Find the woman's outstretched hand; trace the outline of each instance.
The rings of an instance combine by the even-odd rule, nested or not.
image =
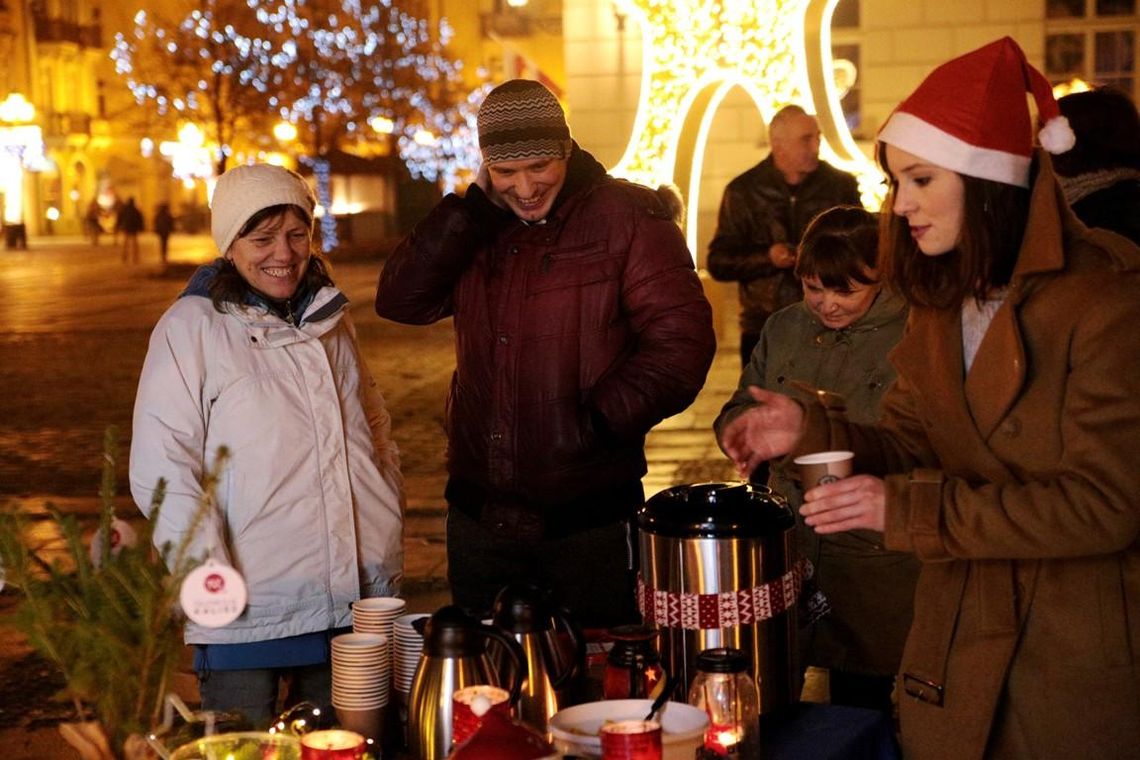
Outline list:
[[[804,495],[804,502],[799,511],[807,524],[820,534],[828,534],[855,529],[866,529],[883,532],[885,527],[885,512],[886,492],[884,481],[871,475],[856,475],[809,489]]]
[[[794,449],[802,434],[804,414],[800,405],[787,396],[751,386],[748,391],[756,403],[730,422],[723,431],[720,442],[722,447],[736,466],[741,479],[746,479],[761,462],[786,455]]]

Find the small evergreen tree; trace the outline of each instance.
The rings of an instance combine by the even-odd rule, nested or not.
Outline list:
[[[158,723],[169,685],[182,651],[182,621],[177,606],[182,581],[201,559],[188,555],[189,538],[212,506],[217,481],[228,455],[221,448],[203,483],[203,498],[186,540],[158,551],[151,545],[154,526],[160,515],[165,484],[160,482],[155,492],[152,515],[139,532],[137,544],[113,549],[109,540],[100,541],[94,563],[75,517],[48,506],[67,547],[64,556],[49,562],[41,556],[42,547],[33,545],[26,519],[12,513],[0,514],[0,556],[6,580],[23,594],[11,620],[38,653],[59,668],[65,680],[65,696],[72,700],[81,719],[97,721],[117,757],[130,736],[147,732]],[[114,513],[116,437],[113,427],[106,431],[99,535],[109,537]]]

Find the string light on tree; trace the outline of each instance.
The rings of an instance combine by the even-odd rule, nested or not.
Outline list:
[[[210,139],[217,145],[217,172],[224,171],[226,159],[237,151],[253,156],[263,151],[255,136],[269,134],[278,119],[294,124],[303,151],[320,158],[343,143],[369,134],[368,121],[380,118],[390,123],[402,156],[413,165],[412,172],[436,177],[451,171],[456,155],[442,136],[463,119],[459,63],[449,59],[445,48],[454,33],[445,19],[434,25],[390,0],[366,4],[356,0],[199,0],[199,7],[169,29],[142,12],[136,15],[133,32],[117,35],[111,57],[139,103],[150,105],[158,116],[191,115],[208,129]],[[441,137],[433,157],[412,147],[417,129],[426,129]]]

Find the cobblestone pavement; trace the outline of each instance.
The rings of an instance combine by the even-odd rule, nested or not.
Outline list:
[[[126,457],[135,387],[152,325],[181,289],[193,267],[213,256],[209,237],[174,236],[167,270],[160,269],[155,240],[144,235],[141,265],[123,265],[110,241],[95,249],[79,238],[32,239],[29,251],[0,251],[0,319],[6,326],[0,342],[0,503],[40,519],[48,501],[92,524],[97,513],[103,434],[109,424],[119,427],[122,453],[117,469],[121,494],[126,494]],[[409,505],[406,523],[407,591],[410,609],[428,611],[446,602],[443,538],[444,436],[441,413],[453,358],[451,323],[409,328],[378,319],[372,310],[375,280],[382,262],[375,258],[337,262],[334,257],[334,277],[350,299],[363,353],[383,392],[392,415],[394,436],[400,447]],[[720,351],[703,392],[688,410],[661,423],[647,438],[649,472],[644,481],[647,495],[673,484],[732,478],[731,468],[716,447],[709,425],[736,381],[739,370],[734,346]],[[0,698],[0,746],[14,750],[6,760],[58,757],[24,728],[12,729],[11,700]],[[0,630],[0,678],[0,694],[9,697],[27,669],[22,642],[9,631]],[[119,514],[136,515],[128,497],[119,496]],[[0,592],[0,613],[12,607],[13,593]],[[46,542],[53,540],[48,522],[39,520]]]

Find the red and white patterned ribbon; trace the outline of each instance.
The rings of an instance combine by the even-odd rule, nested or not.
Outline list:
[[[795,605],[800,593],[807,568],[804,561],[800,561],[783,575],[761,585],[745,589],[704,594],[676,592],[647,585],[639,574],[637,588],[638,606],[645,622],[665,627],[692,630],[714,629],[752,624],[773,618]]]

